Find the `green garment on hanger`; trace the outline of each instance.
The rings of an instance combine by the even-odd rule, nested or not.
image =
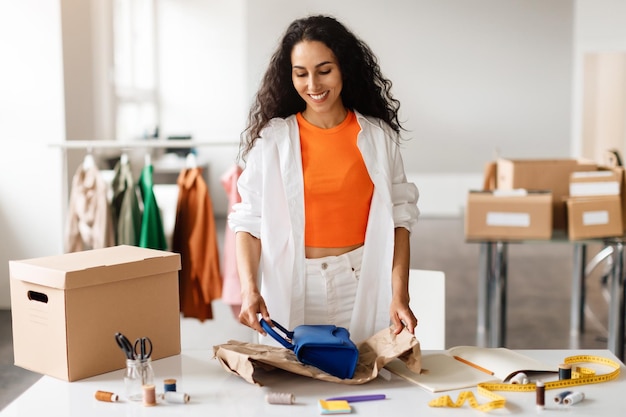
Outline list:
[[[161,218],[160,211],[153,190],[153,165],[145,165],[140,176],[139,182],[139,186],[143,200],[144,205],[139,244],[140,247],[163,250],[167,250],[167,242],[165,236],[163,224]]]
[[[139,198],[129,162],[120,160],[116,165],[114,169],[115,174],[112,183],[113,194],[111,208],[115,233],[115,239],[116,245],[127,245],[138,246],[141,227],[142,216],[139,204]]]

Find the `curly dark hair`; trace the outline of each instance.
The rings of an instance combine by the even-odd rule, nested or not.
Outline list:
[[[318,41],[323,43],[335,54],[342,74],[343,87],[341,93],[342,102],[347,109],[356,110],[362,114],[376,117],[384,121],[395,131],[399,133],[402,127],[398,117],[400,102],[391,95],[392,82],[383,76],[376,57],[368,46],[334,18],[329,16],[317,15],[296,20],[290,24],[271,59],[248,115],[247,128],[241,133],[240,158],[244,159],[265,126],[272,118],[279,117],[283,118],[305,110],[306,104],[293,86],[292,75],[291,52],[295,45],[302,41]]]

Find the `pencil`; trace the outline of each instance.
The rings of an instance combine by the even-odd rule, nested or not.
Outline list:
[[[453,356],[455,359],[479,370],[490,375],[494,375],[494,373],[480,366],[469,361],[458,356]]]
[[[383,400],[387,397],[383,394],[373,394],[371,395],[359,395],[351,396],[337,397],[327,398],[326,401],[334,401],[343,400],[349,402],[357,402],[366,401]]]

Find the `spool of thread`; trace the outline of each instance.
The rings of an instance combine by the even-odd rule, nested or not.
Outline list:
[[[165,379],[164,382],[164,392],[175,392],[176,390],[176,379]]]
[[[536,401],[537,409],[542,411],[545,407],[545,386],[543,382],[541,381],[537,381],[536,384]]]
[[[156,401],[156,397],[155,386],[151,384],[149,385],[144,385],[142,386],[143,394],[143,405],[146,406],[153,406],[157,404]]]
[[[111,392],[101,391],[96,391],[95,396],[95,397],[98,401],[109,402],[116,402],[120,399],[118,395]]]
[[[528,384],[529,382],[528,378],[526,374],[522,372],[519,372],[513,376],[510,380],[511,385],[512,384]]]
[[[572,373],[572,371],[571,364],[561,364],[560,363],[558,372],[559,380],[562,380],[571,379]]]
[[[572,391],[563,391],[555,396],[554,398],[554,402],[557,404],[562,404],[565,397],[572,393]]]
[[[190,399],[189,395],[185,393],[172,391],[166,391],[164,394],[164,400],[169,403],[176,403],[180,404],[184,403],[188,403]]]
[[[270,404],[285,404],[290,405],[295,403],[295,397],[293,394],[289,393],[271,392],[266,395],[266,401]]]
[[[563,399],[563,404],[566,405],[572,405],[577,403],[583,401],[585,396],[583,392],[572,392]]]

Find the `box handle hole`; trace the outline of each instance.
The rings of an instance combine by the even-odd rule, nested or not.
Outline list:
[[[36,301],[44,303],[48,303],[48,296],[45,294],[38,292],[32,291],[28,291],[27,296],[28,294],[28,299],[32,301]]]

